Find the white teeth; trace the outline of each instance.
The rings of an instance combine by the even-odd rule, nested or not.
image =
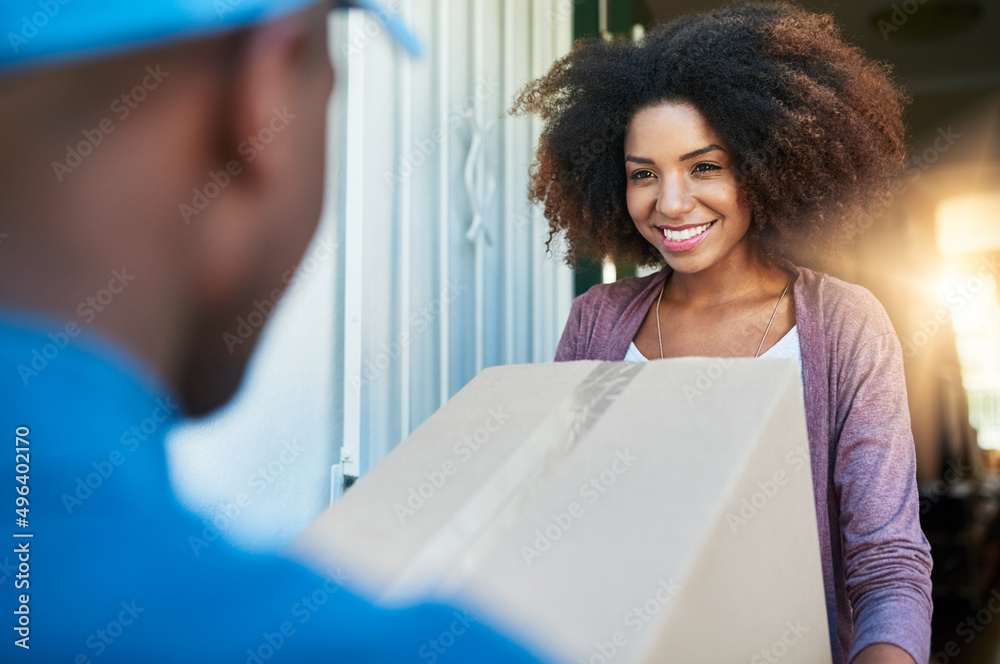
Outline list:
[[[707,230],[713,222],[700,226],[679,231],[676,231],[665,228],[663,230],[664,237],[668,240],[673,241],[682,241],[699,235]]]

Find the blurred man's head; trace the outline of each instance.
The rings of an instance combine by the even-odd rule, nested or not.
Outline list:
[[[258,335],[228,345],[223,335],[236,333],[236,319],[254,311],[254,301],[270,300],[285,287],[317,224],[322,200],[326,108],[333,80],[325,36],[328,4],[286,1],[281,16],[191,35],[171,34],[139,50],[118,45],[110,38],[93,54],[81,59],[54,50],[32,61],[10,62],[10,52],[0,62],[0,233],[0,306],[38,313],[106,336],[136,354],[175,387],[190,413],[205,413],[225,403],[236,390]],[[29,22],[39,3],[19,2]],[[218,5],[218,0],[188,0],[187,5]],[[57,13],[47,20],[52,31],[61,17]],[[43,42],[44,25],[33,38]]]

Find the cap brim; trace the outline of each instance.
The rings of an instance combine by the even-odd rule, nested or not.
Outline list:
[[[375,15],[377,20],[385,26],[395,42],[404,48],[412,55],[416,57],[421,55],[422,48],[418,39],[399,19],[398,15],[379,6],[371,0],[333,0],[334,7],[353,8],[363,9]]]
[[[48,13],[38,11],[37,0],[1,0],[0,5],[0,25],[5,27],[10,48],[0,48],[0,74],[45,66],[76,62],[146,49],[184,39],[211,35],[261,24],[313,4],[317,4],[323,0],[148,0],[139,4],[132,0],[79,0],[51,4],[55,9]],[[393,40],[414,56],[421,53],[419,41],[403,25],[397,13],[380,7],[371,0],[330,0],[330,7],[366,9],[384,27]]]

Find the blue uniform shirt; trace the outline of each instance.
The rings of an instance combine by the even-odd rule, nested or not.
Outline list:
[[[80,664],[190,662],[270,664],[274,662],[456,662],[533,662],[538,660],[461,611],[429,604],[402,610],[379,609],[341,586],[339,569],[319,576],[285,559],[242,553],[219,539],[193,547],[206,525],[179,506],[169,485],[163,441],[167,430],[177,421],[179,405],[174,396],[121,352],[95,338],[57,326],[46,327],[7,315],[0,323],[0,537],[0,609],[5,617],[0,661],[62,662]]]

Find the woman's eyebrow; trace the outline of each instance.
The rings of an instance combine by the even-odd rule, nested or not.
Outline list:
[[[683,161],[715,150],[720,150],[726,153],[726,150],[717,144],[711,144],[709,145],[694,151],[685,154],[680,157],[679,161]]]
[[[724,148],[716,144],[711,144],[696,150],[685,154],[680,157],[678,161],[684,161],[703,154],[716,150],[727,152]],[[627,155],[625,158],[625,162],[632,162],[640,164],[644,164],[655,165],[654,161],[650,159],[631,155]]]

